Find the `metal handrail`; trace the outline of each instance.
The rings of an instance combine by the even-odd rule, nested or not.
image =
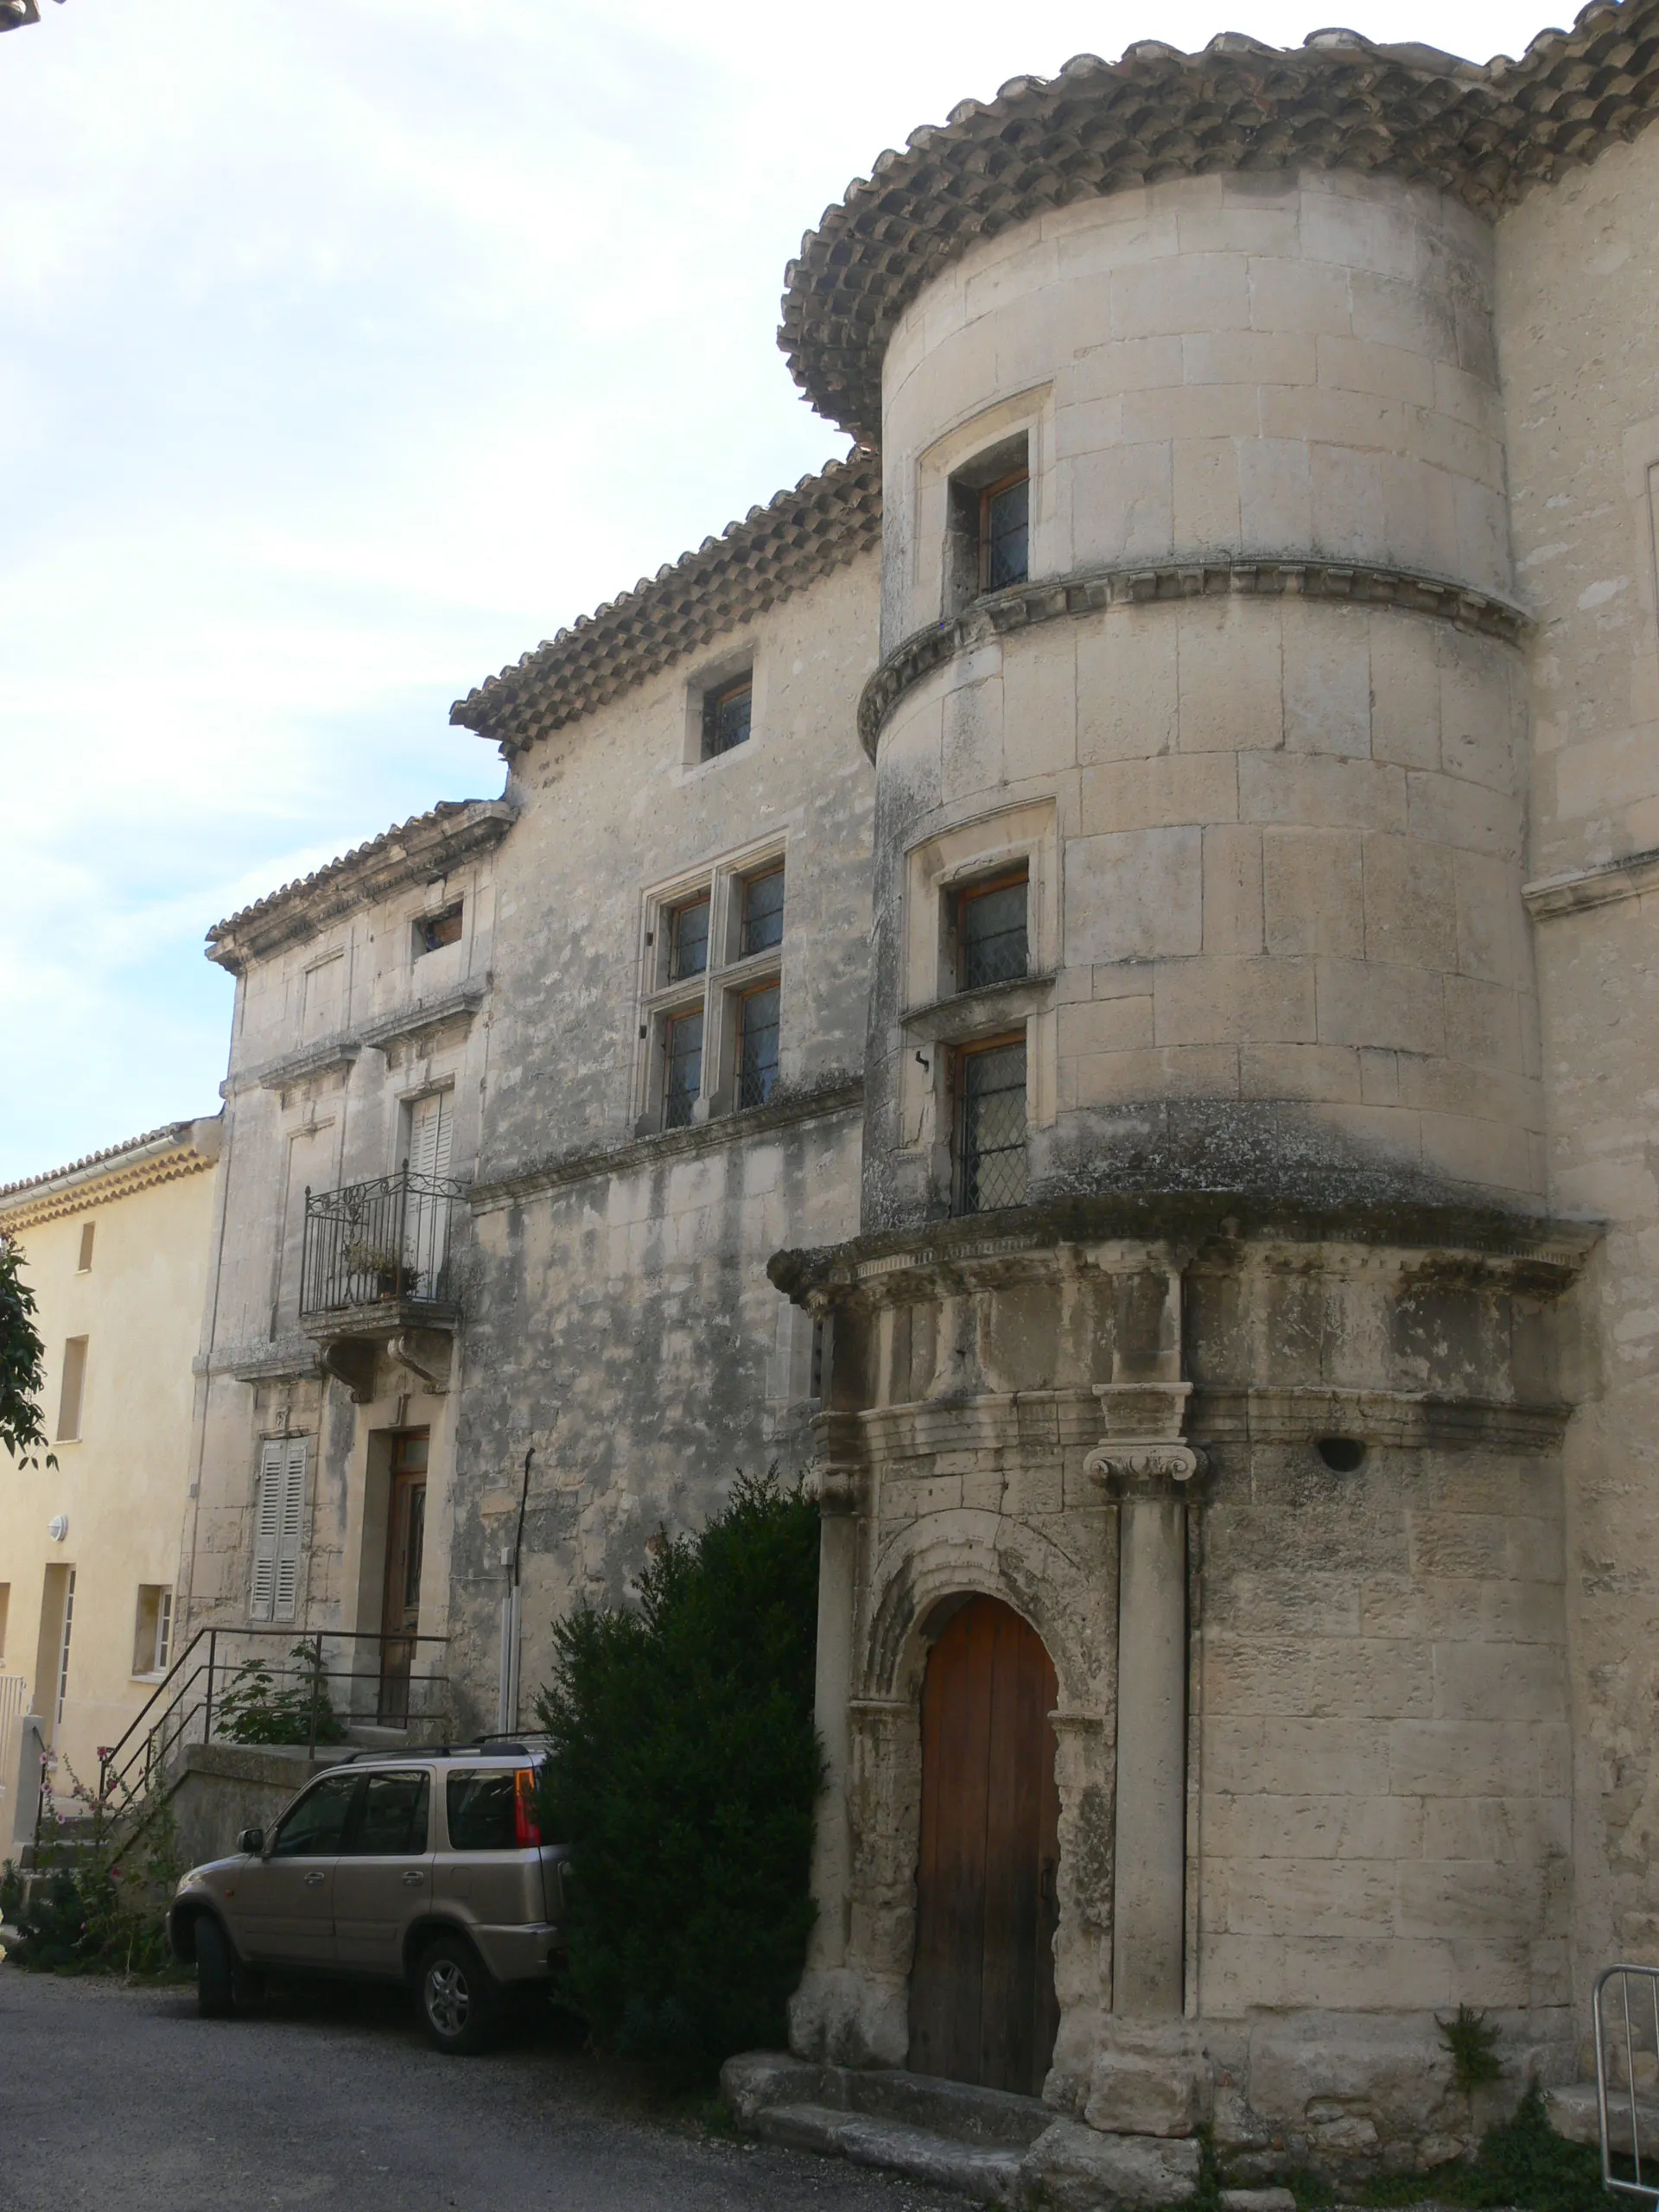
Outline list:
[[[312,1648],[315,1661],[304,1669],[304,1677],[318,1684],[364,1679],[354,1670],[321,1666],[324,1643],[375,1645],[384,1656],[389,1645],[412,1652],[419,1646],[447,1646],[448,1637],[399,1631],[317,1630],[296,1626],[215,1627],[200,1627],[117,1743],[99,1750],[99,1796],[106,1800],[118,1789],[127,1801],[145,1794],[200,1715],[203,1744],[213,1739],[215,1694],[221,1701],[242,1669],[258,1662],[241,1652],[233,1657],[221,1656],[220,1645],[280,1641],[290,1651],[302,1646]],[[308,1749],[315,1752],[321,1700],[313,1696]],[[416,1678],[428,1686],[448,1685],[448,1676],[432,1675]],[[149,1718],[159,1702],[163,1708],[153,1720]],[[194,1657],[205,1643],[206,1657]]]
[[[1636,2196],[1650,2204],[1659,2204],[1659,2179],[1643,2179],[1641,2107],[1637,2097],[1637,2053],[1653,2058],[1659,2074],[1659,1968],[1618,1963],[1602,1971],[1593,1985],[1592,2001],[1599,2129],[1603,2188]],[[1628,2119],[1633,2179],[1614,2175],[1612,2133],[1615,2120]],[[1616,1994],[1618,2011],[1614,2037],[1609,2041],[1603,1995],[1610,1991]],[[1614,2058],[1623,2055],[1624,2080],[1621,2085],[1609,2081]],[[1645,1999],[1638,1999],[1636,2019],[1631,2017],[1631,1985],[1645,1985]],[[1624,2109],[1619,2111],[1614,2101],[1622,2089]],[[1649,2120],[1655,2116],[1652,2102],[1646,2107]],[[1637,2041],[1645,2026],[1649,2040]]]
[[[299,1312],[306,1317],[393,1301],[441,1306],[451,1304],[451,1239],[456,1204],[467,1186],[454,1180],[411,1171],[406,1160],[393,1173],[321,1192],[306,1190]]]

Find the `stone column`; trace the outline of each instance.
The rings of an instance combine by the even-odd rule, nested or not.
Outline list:
[[[818,1910],[811,1942],[810,1964],[819,1969],[836,1969],[845,1965],[851,1868],[848,1812],[850,1777],[849,1701],[852,1694],[853,1643],[858,1533],[855,1479],[842,1469],[825,1468],[817,1478],[821,1516],[820,1570],[815,1685],[815,1719],[826,1759],[825,1787],[817,1804],[811,1880]]]
[[[1108,1482],[1120,1500],[1116,1834],[1113,1949],[1113,2012],[1144,2019],[1180,2016],[1183,2000],[1186,1719],[1186,1484],[1200,1467],[1199,1455],[1189,1444],[1165,1440],[1113,1439],[1089,1456],[1088,1471]]]

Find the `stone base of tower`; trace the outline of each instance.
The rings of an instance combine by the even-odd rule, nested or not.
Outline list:
[[[1294,2170],[1418,2169],[1457,2154],[1495,2114],[1457,2091],[1436,2019],[1468,2003],[1499,2031],[1505,2094],[1575,2074],[1567,1950],[1569,1787],[1556,1316],[1584,1241],[1509,1217],[1421,1218],[1253,1215],[1242,1200],[1205,1218],[1185,1199],[1156,1235],[1155,1209],[982,1218],[774,1262],[774,1276],[833,1325],[832,1395],[819,1423],[823,1544],[817,1709],[830,1774],[816,1840],[817,1926],[790,2023],[798,2059],[849,2069],[904,2069],[1027,2097],[1096,2135],[1184,2142],[1208,2123],[1241,2182]]]

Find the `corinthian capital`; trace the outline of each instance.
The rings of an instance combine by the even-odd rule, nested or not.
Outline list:
[[[1092,1450],[1084,1461],[1084,1473],[1122,1492],[1157,1492],[1172,1484],[1182,1490],[1205,1471],[1205,1457],[1200,1449],[1179,1440],[1111,1439]]]

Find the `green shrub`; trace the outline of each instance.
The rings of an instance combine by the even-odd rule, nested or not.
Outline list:
[[[76,1834],[48,1807],[43,1811],[40,1833],[41,1862],[47,1878],[36,1882],[16,1922],[21,1940],[10,1955],[11,1962],[35,1971],[159,1974],[174,1965],[166,1930],[166,1907],[180,1872],[175,1823],[166,1805],[143,1816],[130,1807],[123,1808],[73,1781],[73,1797],[83,1811]]]
[[[815,1910],[808,1892],[814,1808],[823,1769],[813,1720],[819,1516],[810,1500],[779,1484],[775,1470],[759,1481],[739,1476],[728,1507],[699,1535],[664,1542],[643,1574],[637,1611],[580,1611],[556,1627],[556,1674],[538,1707],[552,1745],[541,1796],[543,1834],[570,1847],[573,1874],[567,1996],[603,2044],[664,2060],[688,2079],[709,2075],[733,2050],[784,2041],[785,2001],[798,1980]]]
[[[302,1641],[294,1644],[289,1656],[296,1667],[291,1686],[278,1689],[274,1668],[261,1659],[239,1665],[220,1701],[215,1732],[237,1744],[256,1745],[294,1745],[342,1744],[346,1738],[346,1728],[334,1711],[317,1644]]]
[[[1497,2056],[1498,2032],[1487,2020],[1484,2013],[1461,2003],[1452,2020],[1436,2019],[1437,2027],[1452,2062],[1455,2086],[1465,2094],[1481,2086],[1493,2083],[1502,2078],[1503,2069]]]
[[[22,1902],[24,1891],[24,1885],[22,1874],[15,1861],[7,1859],[0,1867],[0,1920],[11,1921]]]

